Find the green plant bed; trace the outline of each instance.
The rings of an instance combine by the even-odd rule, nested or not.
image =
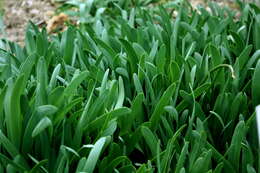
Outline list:
[[[260,102],[260,9],[251,4],[241,4],[242,10],[240,18],[235,20],[235,15],[231,10],[220,8],[213,3],[211,5],[212,14],[202,8],[194,11],[185,1],[181,3],[169,3],[156,7],[138,6],[134,8],[127,8],[122,4],[108,3],[102,14],[96,15],[97,8],[92,6],[89,21],[82,21],[79,26],[69,26],[65,32],[48,36],[45,30],[39,30],[33,23],[28,26],[24,48],[6,40],[1,40],[0,61],[0,172],[120,172],[157,172],[226,173],[247,172],[252,173],[260,171],[259,148],[255,117],[255,108]],[[176,18],[172,15],[174,11],[178,11]]]

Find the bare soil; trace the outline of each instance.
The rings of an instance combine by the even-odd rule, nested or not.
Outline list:
[[[4,17],[5,33],[0,33],[0,37],[4,37],[8,38],[8,40],[14,41],[18,43],[22,43],[24,39],[24,32],[27,25],[30,20],[35,23],[40,23],[46,21],[50,17],[49,14],[53,12],[55,10],[55,6],[49,1],[51,0],[0,0],[1,1],[3,1],[4,9]]]

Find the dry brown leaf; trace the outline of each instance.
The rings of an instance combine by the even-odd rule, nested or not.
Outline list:
[[[53,33],[57,31],[58,30],[64,30],[65,28],[65,21],[66,23],[69,19],[68,15],[67,15],[63,13],[58,14],[60,15],[54,16],[47,22],[47,29],[48,33]]]

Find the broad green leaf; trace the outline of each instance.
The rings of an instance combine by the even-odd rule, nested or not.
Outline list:
[[[135,90],[138,92],[136,93],[141,93],[139,92],[143,93],[143,91],[141,83],[136,73],[134,73],[133,76],[133,80],[135,88]]]
[[[45,117],[41,119],[34,129],[32,133],[32,137],[34,138],[35,137],[41,133],[47,128],[51,126],[52,128],[52,123],[50,119],[47,117]]]
[[[256,38],[259,38],[260,34],[259,36],[260,22],[260,17],[259,13],[256,17],[255,15],[255,20],[253,28],[253,36],[254,46],[256,50],[260,49],[260,43],[259,39]]]
[[[128,115],[130,112],[131,114],[131,109],[125,107],[121,107],[123,108],[116,109],[112,111],[100,116],[90,123],[86,128],[87,129],[90,131],[94,129],[99,128],[103,125],[104,121],[109,117],[111,119],[117,118],[121,116]]]
[[[157,143],[158,139],[157,138],[153,133],[148,127],[143,126],[142,128],[141,126],[141,131],[144,138],[147,144],[148,145],[153,156],[156,156],[156,151]]]
[[[255,68],[254,74],[252,80],[252,96],[253,106],[256,106],[260,104],[260,88],[259,90],[260,86],[260,61],[259,59]]]
[[[195,162],[191,169],[191,172],[194,173],[200,173],[201,171],[203,172],[207,172],[209,168],[211,161],[211,159],[212,151],[210,150],[208,151],[204,153],[203,152],[203,156],[199,157]]]
[[[173,83],[177,81],[180,77],[180,69],[178,65],[175,61],[171,61],[170,66],[169,64],[168,74],[171,82]]]
[[[69,26],[68,30],[65,31],[62,35],[61,44],[60,42],[61,49],[61,53],[62,51],[64,61],[68,64],[71,64],[72,63],[72,59],[74,48],[75,31],[75,30],[70,27]]]
[[[228,161],[230,160],[226,160],[224,156],[213,146],[207,141],[206,140],[201,138],[201,136],[197,131],[193,131],[193,134],[197,140],[200,139],[202,139],[202,143],[203,141],[210,150],[211,148],[212,153],[212,157],[216,159],[219,162],[223,161],[224,165],[225,163],[225,168],[231,172],[234,173],[236,172],[234,168],[230,162]]]
[[[100,88],[100,95],[103,94],[106,89],[107,85],[108,77],[109,73],[109,69],[107,69],[102,80],[102,82]]]
[[[49,84],[50,89],[53,89],[55,87],[57,79],[58,74],[59,75],[61,67],[61,64],[58,64],[53,71]]]
[[[78,163],[76,172],[83,172],[84,166],[87,160],[85,157],[82,157],[79,161]]]
[[[248,60],[249,57],[250,59],[250,54],[252,50],[253,45],[252,47],[252,45],[247,45],[249,46],[245,47],[241,54],[240,54],[238,58],[240,70],[241,70],[243,69],[245,65]]]
[[[162,172],[167,172],[169,170],[169,166],[171,162],[172,155],[174,154],[173,151],[173,150],[175,147],[175,143],[177,139],[181,134],[181,133],[186,126],[186,124],[182,126],[175,132],[175,133],[172,138],[170,138],[167,144],[166,151],[165,149],[165,154],[163,156],[161,164],[162,166]]]
[[[234,131],[234,132],[230,146],[228,154],[228,159],[233,165],[236,169],[238,172],[239,168],[239,165],[236,163],[239,163],[241,150],[242,146],[242,142],[245,136],[246,132],[246,127],[244,121],[240,121],[237,125]]]
[[[4,104],[5,96],[7,88],[8,87],[4,87],[4,88],[0,90],[0,130],[3,130],[4,128],[4,124],[5,120],[3,119],[5,119],[4,112]]]
[[[172,97],[175,90],[175,83],[172,84],[172,85],[167,88],[167,89],[163,94],[161,98],[155,108],[152,115],[151,116],[150,120],[149,121],[151,122],[151,126],[152,130],[156,130],[159,124],[160,118],[160,117],[164,111],[164,107],[167,106],[167,105],[170,101],[171,97]]]
[[[14,172],[18,171],[22,171],[26,172],[28,170],[24,167],[22,167],[24,166],[16,163],[14,163],[16,162],[12,160],[7,157],[1,153],[0,154],[0,159],[3,160],[9,164],[7,165],[9,165],[13,168],[15,169],[11,169],[16,171]]]
[[[186,156],[188,153],[188,149],[189,143],[187,142],[186,141],[183,147],[180,155],[176,166],[175,173],[180,173],[182,168],[184,167],[184,163],[186,158]]]
[[[21,74],[24,74],[25,77],[23,77],[27,80],[29,77],[32,69],[35,64],[37,59],[37,55],[35,54],[31,54],[33,55],[29,55],[23,63],[21,64],[20,69],[19,68]],[[26,84],[27,83],[23,84],[26,85]]]
[[[89,72],[88,71],[84,71],[84,72],[79,73],[69,84],[65,89],[64,91],[64,95],[68,98],[73,95],[77,88],[86,78],[89,74]]]
[[[198,97],[209,89],[211,85],[211,83],[206,83],[202,85],[194,90],[194,97],[196,98]],[[180,102],[176,108],[177,111],[180,112],[184,110],[188,105],[188,103],[184,101],[181,102],[181,104]]]
[[[40,171],[41,171],[42,168],[41,167],[49,162],[47,161],[49,160],[44,159],[46,160],[43,160],[39,162],[31,169],[29,173],[36,173]]]
[[[36,100],[36,105],[38,106],[47,104],[47,90],[48,74],[47,76],[48,68],[46,62],[46,60],[42,57],[38,60],[37,67],[37,84],[36,95],[35,102]]]
[[[137,72],[137,67],[138,61],[139,63],[138,57],[136,53],[131,45],[128,41],[121,39],[120,40],[120,41],[124,47],[126,52],[127,52],[128,58],[129,63],[131,67],[131,71],[132,73]]]
[[[38,114],[39,113],[41,115],[48,116],[52,115],[58,111],[58,108],[52,105],[43,105],[41,106],[40,106],[36,108]]]
[[[221,173],[222,169],[224,165],[222,161],[221,163],[218,164],[213,172],[214,173]]]
[[[55,124],[59,122],[60,121],[62,121],[68,112],[72,110],[71,109],[75,106],[79,104],[83,101],[83,98],[77,98],[73,100],[68,104],[66,105],[64,109],[60,110],[54,118],[54,120],[53,124]]]
[[[6,94],[4,103],[5,115],[7,130],[8,137],[13,144],[18,148],[20,147],[22,134],[22,125],[23,117],[21,113],[20,100],[21,95],[24,90],[23,85],[24,80],[24,76],[22,74],[14,83],[12,79],[8,79],[7,84],[8,88]]]
[[[247,173],[256,173],[256,171],[251,165],[247,165]]]
[[[107,57],[110,64],[111,65],[113,65],[113,61],[116,56],[116,52],[106,43],[102,40],[97,38],[95,40],[98,44],[98,46],[100,46],[102,51],[104,52]]]
[[[60,106],[64,101],[64,93],[63,95],[65,88],[63,86],[59,86],[55,88],[51,91],[50,92],[48,96],[48,100],[50,104],[56,106]]]
[[[106,139],[107,138],[103,137],[101,138],[95,143],[93,148],[91,150],[88,157],[82,170],[83,171],[90,173],[94,172],[94,170],[96,166],[96,164],[98,160],[102,150],[105,144],[106,140]]]
[[[131,131],[131,126],[133,126],[135,121],[141,124],[143,121],[144,116],[143,113],[143,106],[142,104],[144,100],[144,95],[143,93],[139,93],[132,102],[131,109],[131,113],[123,120],[129,123],[124,124],[124,126],[122,128],[122,134],[125,133],[129,133],[127,132]]]
[[[19,151],[13,143],[12,145],[12,143],[3,133],[1,129],[0,131],[0,141],[2,142],[0,142],[6,150],[13,158],[20,153],[19,152]]]
[[[125,92],[123,80],[120,76],[119,79],[119,88],[118,86],[119,90],[118,99],[117,101],[114,109],[116,109],[122,107],[123,105],[124,100],[125,96]]]
[[[116,158],[109,163],[109,165],[107,165],[106,169],[105,167],[106,172],[109,172],[116,168],[116,167],[122,163],[128,162],[129,163],[130,163],[130,159],[129,161],[128,157],[124,156],[120,156]]]

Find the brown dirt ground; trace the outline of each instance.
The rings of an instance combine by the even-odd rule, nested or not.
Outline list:
[[[18,43],[22,43],[24,39],[24,31],[27,25],[29,20],[30,20],[35,23],[40,23],[46,21],[51,16],[47,16],[56,9],[55,8],[53,4],[52,4],[50,0],[3,0],[4,6],[4,15],[5,35],[4,33],[0,33],[0,37],[4,37],[8,38],[8,40],[14,41]]]

